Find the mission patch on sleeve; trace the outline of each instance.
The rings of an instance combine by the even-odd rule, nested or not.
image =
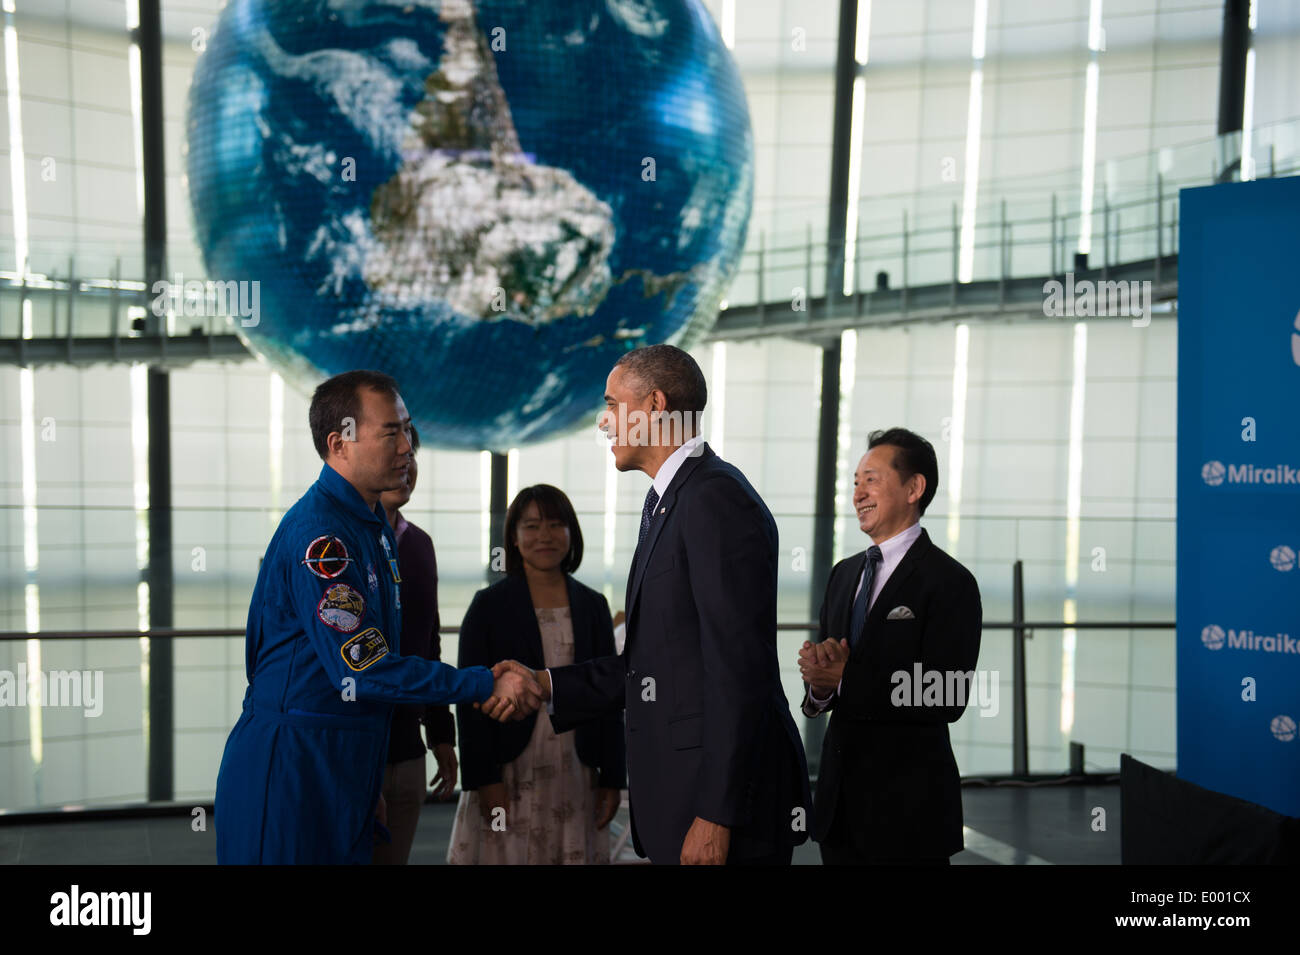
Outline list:
[[[378,629],[372,627],[351,638],[341,646],[341,652],[346,664],[354,671],[362,671],[384,657],[388,652],[385,637]]]
[[[314,575],[326,579],[334,579],[344,573],[352,559],[348,555],[346,546],[338,537],[331,535],[324,535],[314,539],[308,546],[302,562]]]
[[[363,618],[365,607],[365,603],[361,594],[346,583],[336,583],[327,588],[319,603],[317,612],[320,620],[332,628],[345,633],[351,633],[357,629]]]

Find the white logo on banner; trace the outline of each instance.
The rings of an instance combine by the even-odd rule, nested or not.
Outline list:
[[[1297,727],[1295,720],[1286,715],[1278,715],[1271,721],[1270,728],[1276,739],[1283,742],[1293,741],[1296,737]]]
[[[1296,552],[1290,547],[1283,544],[1272,549],[1270,553],[1270,562],[1274,569],[1280,572],[1288,572],[1294,569],[1296,565]]]
[[[1211,460],[1202,465],[1201,477],[1205,484],[1211,487],[1217,487],[1225,483],[1232,484],[1267,485],[1283,485],[1287,486],[1300,485],[1300,467],[1284,463],[1267,466],[1262,466],[1251,463],[1239,464],[1226,464],[1217,460]]]
[[[1216,651],[1224,648],[1272,653],[1300,654],[1300,640],[1291,637],[1289,633],[1278,632],[1273,634],[1257,633],[1252,629],[1237,629],[1229,627],[1226,631],[1223,627],[1212,624],[1204,627],[1201,632],[1202,643],[1209,650]]]
[[[1291,346],[1293,359],[1296,365],[1300,365],[1300,312],[1298,312],[1294,323],[1294,332],[1291,339]]]

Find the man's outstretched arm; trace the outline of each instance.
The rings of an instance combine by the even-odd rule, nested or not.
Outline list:
[[[590,719],[617,713],[624,709],[626,670],[624,658],[615,655],[596,658],[579,664],[535,671],[516,661],[501,661],[492,670],[499,679],[508,671],[535,680],[540,685],[543,701],[547,702],[555,732],[565,732]],[[482,712],[499,719],[503,718],[504,702],[494,696],[482,704]]]

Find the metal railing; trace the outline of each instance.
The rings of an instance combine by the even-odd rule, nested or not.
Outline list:
[[[1010,630],[1013,643],[1012,705],[1013,719],[1011,778],[1030,777],[1025,644],[1035,630],[1068,631],[1149,631],[1175,629],[1175,621],[1100,621],[1026,620],[1024,609],[1023,561],[1017,560],[1013,566],[1012,593],[1012,620],[983,621],[982,631]],[[243,628],[208,629],[160,628],[146,631],[114,630],[48,631],[33,633],[18,631],[0,632],[0,642],[139,639],[155,640],[237,638],[245,636]],[[170,766],[170,750],[174,743],[171,735],[149,732],[148,744],[151,761],[162,756]],[[1083,744],[1073,740],[1070,745],[1070,776],[1083,776]],[[816,633],[820,627],[814,622],[786,622],[777,625],[778,631]],[[809,761],[815,777],[819,753],[809,751]],[[820,740],[821,732],[809,733],[810,750]],[[442,634],[459,633],[459,627],[446,626],[439,628]],[[810,722],[809,728],[821,729],[821,723]],[[7,811],[0,808],[0,817]]]
[[[1000,317],[1020,312],[1043,318],[1044,282],[1073,273],[1081,280],[1151,282],[1155,302],[1177,298],[1179,189],[1217,183],[1240,173],[1240,165],[1225,161],[1240,152],[1239,132],[1099,164],[1091,211],[1070,205],[1081,202],[1059,174],[982,185],[988,197],[974,208],[969,240],[964,240],[961,206],[939,188],[923,198],[910,194],[875,197],[861,205],[898,208],[895,220],[859,221],[852,243],[815,243],[811,224],[798,242],[787,239],[772,245],[761,231],[754,249],[746,251],[709,340],[742,340],[774,335],[828,335],[852,327],[964,317]],[[1253,150],[1260,158],[1252,167],[1256,178],[1300,174],[1300,119],[1260,128]],[[843,259],[846,288],[825,289],[829,263]],[[970,257],[969,275],[962,275],[963,251]]]
[[[1079,168],[980,184],[984,199],[973,208],[968,252],[964,249],[962,213],[955,196],[961,185],[935,187],[924,192],[876,196],[861,202],[853,244],[814,242],[812,223],[770,235],[761,229],[744,253],[709,341],[778,335],[828,333],[848,327],[964,316],[993,316],[1021,310],[1042,317],[1043,281],[1073,271],[1082,278],[1152,282],[1157,302],[1176,296],[1178,189],[1215,183],[1239,173],[1240,132],[1098,163],[1091,211],[1081,208]],[[47,273],[0,271],[0,363],[26,365],[145,361],[173,367],[204,359],[241,360],[252,358],[235,332],[233,320],[214,307],[197,318],[172,316],[173,332],[153,336],[134,326],[129,311],[145,309],[155,297],[140,279],[123,279],[121,258],[108,278],[78,276],[75,258]],[[1251,164],[1258,178],[1300,174],[1300,118],[1254,129]],[[825,277],[830,260],[844,260],[849,287],[826,293]],[[897,208],[896,217],[870,218],[880,208]],[[190,261],[192,249],[176,249],[175,259]],[[962,275],[963,252],[970,258],[969,275]],[[24,328],[30,304],[31,328]]]

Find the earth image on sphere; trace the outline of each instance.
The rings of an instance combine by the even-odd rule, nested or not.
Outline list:
[[[630,347],[664,341],[688,348],[709,330],[742,253],[753,200],[753,147],[748,110],[737,68],[700,0],[229,0],[194,70],[187,115],[187,177],[196,234],[210,279],[259,282],[258,320],[235,328],[250,349],[303,391],[345,369],[376,368],[394,376],[424,441],[442,448],[501,451],[594,425],[609,368]]]

